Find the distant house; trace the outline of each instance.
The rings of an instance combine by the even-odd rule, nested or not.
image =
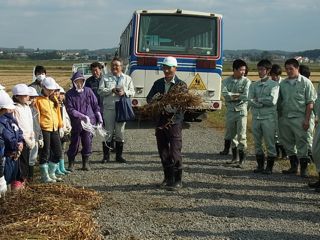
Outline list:
[[[298,56],[293,57],[300,63],[309,63],[310,61],[310,59],[308,57]]]

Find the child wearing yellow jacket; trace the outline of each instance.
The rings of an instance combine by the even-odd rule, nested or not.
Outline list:
[[[62,181],[62,179],[57,177],[55,174],[59,162],[63,157],[61,144],[60,140],[59,129],[63,127],[63,123],[60,110],[59,104],[57,99],[54,95],[54,92],[57,88],[57,84],[55,80],[50,77],[46,77],[42,82],[42,96],[37,97],[35,102],[35,106],[39,113],[39,118],[40,126],[42,130],[43,138],[44,145],[39,157],[41,176],[42,182],[51,182]],[[53,154],[53,156],[50,160],[50,150]]]

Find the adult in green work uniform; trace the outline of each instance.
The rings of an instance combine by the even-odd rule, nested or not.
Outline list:
[[[252,113],[252,130],[254,139],[257,168],[253,171],[256,173],[262,173],[271,174],[277,154],[275,144],[275,135],[277,124],[276,120],[277,116],[277,104],[279,93],[279,84],[271,79],[269,77],[269,73],[273,64],[269,60],[263,59],[257,63],[258,72],[260,79],[251,85],[249,91],[249,107]],[[267,152],[267,164],[266,169],[264,169],[265,157],[263,146],[263,139],[265,144]]]
[[[277,157],[280,158],[280,153],[282,159],[287,159],[288,157],[284,147],[280,140],[278,122],[278,115],[277,113],[276,122],[276,126],[275,139],[275,143],[276,147]],[[282,70],[280,65],[276,64],[273,64],[272,66],[269,74],[271,79],[279,84],[280,84],[282,80],[281,73],[282,75]]]
[[[315,188],[315,191],[320,193],[320,126],[318,122],[318,121],[320,114],[320,84],[318,84],[317,95],[317,100],[316,100],[314,108],[315,108],[316,120],[316,128],[313,140],[312,152],[313,158],[319,177],[318,181],[311,183],[309,183],[309,187],[314,188]]]
[[[222,94],[225,100],[226,108],[227,109],[226,116],[226,128],[225,139],[228,140],[226,137],[230,137],[231,141],[232,153],[232,159],[231,163],[237,163],[237,154],[239,150],[239,160],[240,166],[245,162],[246,158],[246,150],[247,146],[246,137],[247,115],[248,99],[248,95],[249,89],[251,82],[246,76],[248,69],[246,62],[240,59],[238,59],[233,62],[233,75],[225,79],[222,83]]]
[[[312,113],[311,112],[310,122],[310,126],[308,130],[308,143],[309,145],[308,150],[308,154],[309,158],[313,161],[312,153],[312,149],[313,137],[315,125],[315,105]],[[299,68],[299,73],[303,76],[309,79],[311,74],[309,67],[306,65],[300,65]],[[315,104],[316,104],[317,100],[316,100]]]
[[[309,160],[308,153],[308,130],[310,126],[310,120],[316,98],[315,90],[311,81],[307,78],[299,74],[299,62],[295,59],[288,59],[285,63],[285,69],[288,77],[280,83],[280,91],[278,103],[279,123],[280,136],[282,140],[290,160],[290,169],[282,171],[285,174],[297,174],[299,163],[300,160],[300,173],[301,177],[308,177],[308,173],[307,168]]]

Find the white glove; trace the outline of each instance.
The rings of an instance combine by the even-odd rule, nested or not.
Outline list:
[[[7,184],[5,180],[4,176],[0,178],[0,199],[1,197],[1,196],[5,196],[5,194],[7,191]]]
[[[168,113],[176,113],[177,109],[174,107],[173,107],[169,104],[170,105],[166,105],[164,108],[164,110]]]
[[[59,134],[60,138],[63,138],[64,134],[64,131],[61,127],[59,130]]]
[[[156,101],[161,99],[162,97],[162,95],[158,92],[152,97],[153,98],[151,99]]]
[[[35,146],[35,139],[33,138],[28,138],[30,139],[26,138],[25,141],[27,145],[27,146],[29,149],[33,149]]]
[[[98,124],[97,127],[97,131],[100,136],[104,138],[106,138],[108,136],[108,132],[102,127],[102,124]]]
[[[38,140],[39,148],[43,148],[44,144],[43,139],[40,139]]]
[[[65,134],[70,134],[71,132],[71,127],[66,127],[65,132]]]

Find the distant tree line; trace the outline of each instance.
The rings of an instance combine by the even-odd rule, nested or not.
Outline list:
[[[58,51],[54,51],[38,52],[23,52],[19,53],[13,52],[9,52],[3,51],[0,55],[0,59],[11,59],[13,60],[17,59],[21,59],[38,60],[46,60],[57,59],[61,59],[61,55],[57,53],[59,52]]]
[[[66,60],[74,59],[101,60],[107,60],[112,59],[117,48],[102,49],[92,50],[85,49],[55,50],[40,50],[39,48],[35,50],[33,49],[25,49],[22,47],[18,48],[0,48],[0,59],[10,59],[14,60],[16,59],[39,60],[67,59]]]
[[[252,49],[250,50],[225,50],[224,52],[224,56],[229,59],[233,59],[237,58],[248,59],[249,61],[253,61],[255,62],[261,60],[261,59],[278,60],[290,58],[297,56],[301,56],[309,58],[311,60],[319,60],[320,58],[320,49],[302,51],[298,52],[290,52],[275,50],[269,50],[271,51],[263,50]]]
[[[31,60],[43,60],[60,59],[61,57],[61,55],[57,53],[59,52],[57,51],[52,51],[48,52],[34,53],[28,55],[28,58]]]

